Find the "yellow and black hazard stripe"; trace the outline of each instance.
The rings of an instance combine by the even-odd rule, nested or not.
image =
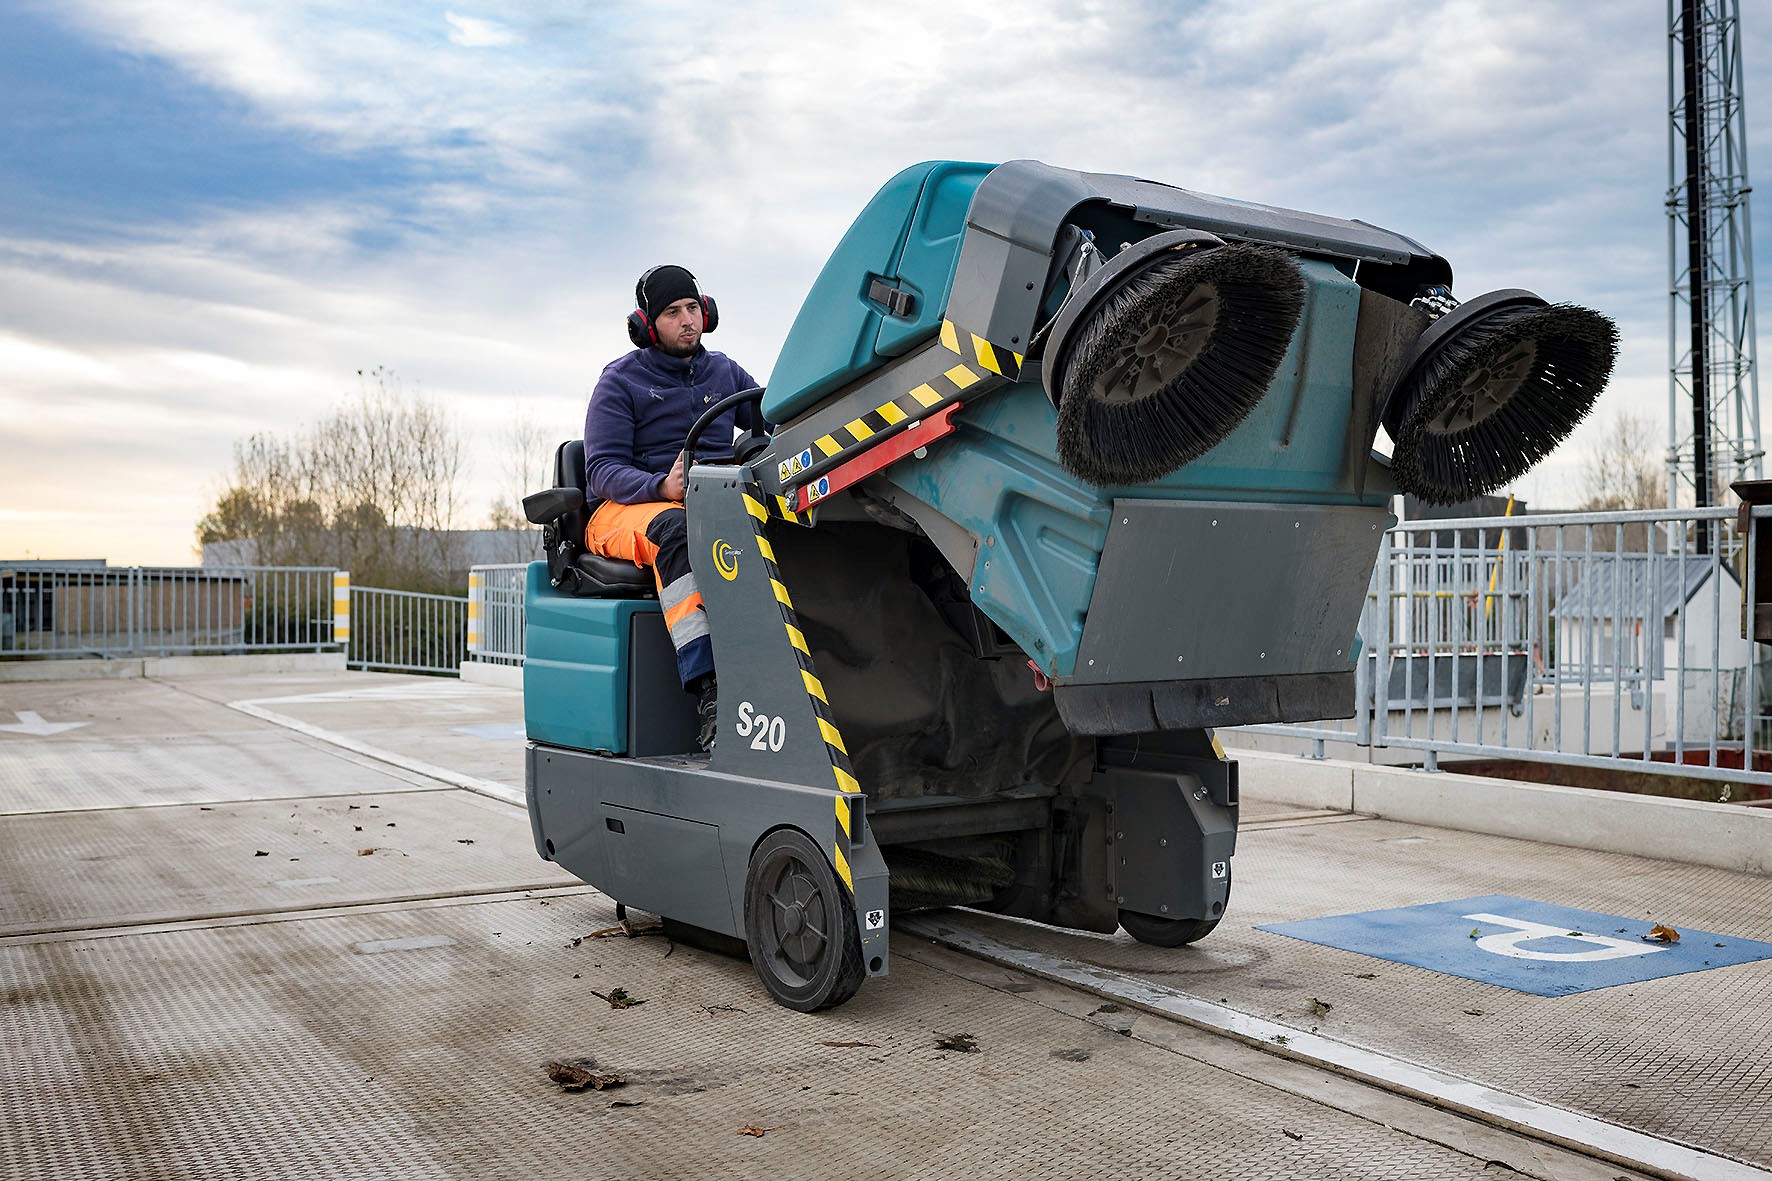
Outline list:
[[[977,366],[1012,382],[1018,380],[1025,356],[1001,346],[993,345],[982,337],[962,329],[951,321],[944,319],[941,324],[940,337],[943,346],[964,359],[975,362]]]
[[[770,512],[770,502],[781,498],[766,496],[754,482],[745,487],[744,498],[759,553],[781,615],[784,627],[826,748],[838,793],[835,800],[835,829],[831,863],[852,895],[854,888],[851,866],[851,848],[853,800],[862,793],[821,683],[815,672],[811,655],[764,528],[770,519],[786,519]]]
[[[810,525],[810,515],[796,510],[788,497],[780,495],[770,495],[758,493],[759,498],[769,518],[804,526]]]
[[[940,333],[941,344],[961,359],[947,370],[815,439],[811,448],[815,453],[810,471],[825,470],[828,461],[869,443],[878,435],[892,431],[907,422],[919,420],[929,412],[959,398],[981,382],[996,378],[1018,381],[1024,358],[1022,354],[994,346],[975,334],[965,332],[949,321],[943,320]],[[783,483],[800,473],[783,474]]]

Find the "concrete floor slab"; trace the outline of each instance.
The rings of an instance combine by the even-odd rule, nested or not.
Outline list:
[[[1750,963],[1550,999],[1254,930],[1256,925],[1502,892],[1636,919],[1645,935],[1654,923],[1701,928],[1759,940],[1772,939],[1772,879],[1680,864],[1374,820],[1308,824],[1246,831],[1239,841],[1231,906],[1216,932],[1192,947],[1170,950],[1139,945],[1124,934],[1096,936],[967,913],[963,925],[1011,943],[1148,978],[1231,1007],[1658,1135],[1772,1167],[1772,1014],[1761,1001],[1772,989],[1772,962]]]
[[[0,843],[7,869],[0,881],[0,937],[170,921],[198,916],[255,913],[444,894],[488,892],[567,883],[574,880],[536,856],[527,820],[521,812],[465,792],[439,791],[378,795],[342,795],[294,800],[0,816]]]
[[[1489,1178],[1491,1161],[1322,1104],[1092,1020],[946,971],[939,955],[906,956],[843,1010],[812,1017],[776,1007],[763,995],[748,964],[651,938],[571,943],[614,917],[607,900],[580,896],[0,948],[7,1003],[0,1010],[0,1043],[26,1047],[0,1086],[0,1179],[128,1174],[153,1177],[528,1178],[566,1174],[598,1178],[832,1177]],[[584,1057],[628,1079],[621,1089],[565,1095],[543,1073],[545,1060]],[[646,1003],[617,1011],[592,994],[620,986]],[[976,1053],[940,1050],[937,1038],[971,1034]]]

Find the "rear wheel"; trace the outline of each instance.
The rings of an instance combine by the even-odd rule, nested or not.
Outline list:
[[[858,926],[851,900],[821,851],[802,831],[782,828],[763,839],[750,858],[745,891],[745,927],[749,956],[766,989],[777,1002],[796,1011],[810,1012],[843,1004],[857,992],[865,976]]]
[[[1180,919],[1163,917],[1122,909],[1118,915],[1121,927],[1137,941],[1154,946],[1174,948],[1196,942],[1212,932],[1221,920],[1224,908],[1220,906],[1217,914],[1210,918],[1196,919]],[[1228,905],[1229,871],[1227,866],[1226,875],[1226,902]]]
[[[1219,919],[1173,919],[1121,910],[1118,917],[1121,925],[1135,940],[1149,945],[1172,948],[1189,944],[1205,937],[1218,925]]]

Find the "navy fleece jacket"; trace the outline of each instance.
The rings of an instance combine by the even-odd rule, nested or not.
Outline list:
[[[651,347],[636,350],[609,364],[600,375],[588,408],[585,425],[586,486],[590,498],[632,504],[663,500],[661,485],[681,450],[693,421],[709,406],[732,393],[757,387],[758,383],[726,355],[699,348],[691,358],[677,358]],[[704,461],[731,457],[734,426],[750,429],[755,403],[730,408],[704,430],[697,444],[697,459]]]

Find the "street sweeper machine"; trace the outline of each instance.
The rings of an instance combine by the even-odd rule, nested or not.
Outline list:
[[[764,390],[747,393],[773,428],[739,441],[735,463],[692,465],[686,482],[691,558],[708,614],[719,681],[717,744],[702,754],[649,574],[585,553],[582,444],[562,446],[552,487],[525,502],[549,555],[528,570],[525,682],[528,805],[538,851],[623,904],[744,944],[765,988],[780,1003],[806,1012],[842,1003],[887,966],[893,911],[961,905],[1177,948],[1208,935],[1229,905],[1238,816],[1238,771],[1213,734],[1216,727],[1351,716],[1362,603],[1397,491],[1448,504],[1506,485],[1550,452],[1589,411],[1613,367],[1617,332],[1605,316],[1515,289],[1455,300],[1449,263],[1407,237],[1366,224],[1214,197],[1154,182],[1017,161],[998,165],[930,161],[894,176],[862,211],[814,282]],[[1388,459],[1373,449],[1381,426],[1394,446]]]

